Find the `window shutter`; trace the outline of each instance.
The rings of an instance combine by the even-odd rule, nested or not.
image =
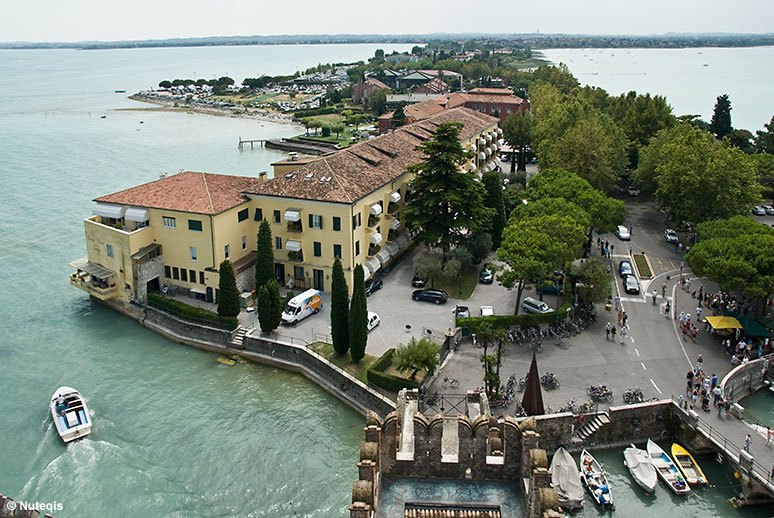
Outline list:
[[[322,215],[320,216],[319,217],[319,229],[322,230],[323,228],[323,219]]]
[[[308,226],[310,229],[313,228],[313,215],[311,214],[310,213],[308,218],[309,220],[309,224]]]

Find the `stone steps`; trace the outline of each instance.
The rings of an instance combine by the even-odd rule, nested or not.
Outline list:
[[[580,428],[576,430],[572,438],[573,444],[580,444],[604,426],[610,423],[610,420],[606,413],[601,413],[587,420]]]
[[[244,339],[247,333],[247,329],[241,326],[237,328],[237,329],[230,342],[231,345],[238,348],[243,348]]]

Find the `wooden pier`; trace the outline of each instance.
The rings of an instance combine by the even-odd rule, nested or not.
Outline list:
[[[264,139],[244,140],[239,137],[238,149],[243,151],[245,144],[249,144],[251,149],[253,149],[255,144],[260,146],[258,147],[264,147],[267,140]]]

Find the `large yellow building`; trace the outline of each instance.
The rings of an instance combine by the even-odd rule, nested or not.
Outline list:
[[[209,301],[217,300],[218,266],[226,258],[233,262],[239,289],[253,289],[258,225],[263,218],[270,223],[274,240],[275,274],[282,284],[296,288],[315,288],[329,292],[331,268],[335,256],[340,256],[350,288],[355,265],[362,264],[368,279],[410,243],[410,236],[400,222],[400,213],[410,195],[408,166],[421,162],[424,158],[415,146],[431,138],[437,125],[453,120],[461,123],[460,141],[473,158],[460,166],[461,173],[476,173],[496,167],[500,134],[496,118],[459,107],[331,154],[277,169],[273,179],[186,172],[95,199],[94,215],[84,221],[88,256],[70,263],[77,271],[69,276],[73,285],[102,300],[145,303],[148,289],[170,289]]]

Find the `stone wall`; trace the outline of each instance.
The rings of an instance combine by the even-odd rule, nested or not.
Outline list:
[[[239,292],[247,291],[252,292],[255,288],[255,269],[253,265],[236,274],[235,276],[237,288]]]
[[[180,337],[185,337],[186,340],[180,340],[174,337],[169,338],[188,344],[196,346],[198,342],[208,343],[218,346],[225,347],[229,344],[231,337],[231,332],[184,321],[167,313],[151,307],[145,307],[145,317],[141,320],[141,324],[146,327],[150,327],[154,324],[172,332]],[[155,326],[153,330],[158,330]]]
[[[159,255],[141,263],[135,261],[136,275],[136,292],[134,296],[135,302],[142,304],[147,304],[147,282],[155,278],[159,279],[159,288],[163,288],[165,279],[163,265],[163,256]]]
[[[395,403],[341,369],[326,360],[306,347],[268,341],[255,334],[245,336],[244,349],[256,354],[250,358],[263,363],[277,366],[300,373],[316,383],[364,415],[371,409],[380,415],[386,415],[395,410]]]
[[[764,380],[766,380],[771,368],[771,361],[774,360],[774,355],[768,355],[761,358],[750,362],[746,365],[739,365],[727,374],[720,383],[721,388],[725,397],[736,402],[753,393],[764,386]]]

